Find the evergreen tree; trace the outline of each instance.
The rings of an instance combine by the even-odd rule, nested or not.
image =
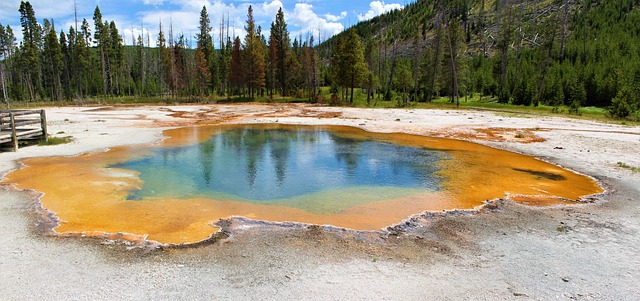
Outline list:
[[[123,42],[118,30],[114,21],[110,21],[109,24],[109,32],[110,36],[109,41],[109,48],[108,52],[109,56],[110,73],[110,81],[112,84],[111,88],[116,90],[111,92],[112,94],[121,95],[121,83],[123,75],[124,70],[124,49]]]
[[[199,95],[201,96],[206,94],[207,86],[210,81],[211,77],[210,69],[206,57],[206,53],[202,48],[198,47],[195,54],[196,71],[197,81],[197,90]]]
[[[94,23],[94,39],[99,49],[100,61],[101,67],[102,85],[102,89],[103,95],[106,100],[108,88],[107,61],[107,52],[109,35],[108,32],[109,28],[104,25],[102,18],[101,12],[98,6],[96,6],[93,17]]]
[[[198,55],[206,62],[198,62],[198,71],[205,71],[201,69],[206,66],[208,70],[205,74],[199,74],[199,76],[205,83],[215,89],[216,84],[214,81],[212,76],[215,72],[215,55],[212,37],[210,33],[212,29],[210,19],[205,6],[203,6],[200,15],[199,24],[198,28],[199,32],[196,36],[198,50],[202,51],[202,55]]]
[[[76,96],[82,99],[90,93],[89,86],[91,79],[91,75],[90,68],[91,60],[89,48],[89,44],[91,41],[91,35],[89,25],[86,19],[83,19],[81,30],[78,34],[70,29],[70,36],[73,35],[76,37],[72,55],[73,57],[72,61],[74,73],[73,74],[74,81],[76,85]]]
[[[318,68],[317,64],[318,60],[317,55],[315,48],[313,35],[311,35],[309,40],[309,44],[306,48],[305,61],[305,71],[307,82],[308,95],[311,102],[316,102],[319,85],[318,80]]]
[[[16,47],[16,39],[10,26],[8,25],[5,27],[0,23],[0,87],[2,90],[0,97],[8,109],[9,105],[9,88],[12,83],[11,64],[13,60]]]
[[[247,33],[245,37],[243,52],[243,65],[246,77],[245,78],[245,83],[248,89],[249,98],[254,98],[261,89],[265,87],[265,70],[264,51],[261,36],[258,30],[255,26],[255,22],[253,16],[253,11],[252,6],[249,5],[245,30]]]
[[[276,76],[277,62],[278,64],[276,45],[276,38],[274,34],[274,29],[275,25],[272,21],[271,28],[267,49],[266,72],[265,81],[266,85],[267,93],[269,97],[273,98],[274,92],[277,88],[276,87],[277,83]],[[280,90],[282,96],[282,90]]]
[[[169,70],[172,68],[170,67],[171,61],[171,54],[170,50],[167,46],[167,42],[165,36],[162,26],[162,21],[159,24],[159,31],[157,39],[157,45],[159,65],[159,80],[161,84],[160,91],[161,98],[165,92],[165,88],[169,85],[167,83],[171,81],[171,76]]]
[[[44,46],[43,51],[45,70],[45,80],[47,93],[52,101],[57,101],[62,99],[61,78],[60,72],[63,68],[63,58],[62,49],[58,39],[54,24],[46,18],[44,24],[45,33]]]
[[[353,96],[355,87],[362,83],[366,78],[367,67],[364,58],[364,49],[360,38],[354,30],[349,30],[348,34],[341,37],[334,47],[331,62],[333,70],[333,80],[342,87],[351,88],[351,92],[349,102],[353,104]]]
[[[271,56],[271,63],[274,67],[277,83],[276,87],[279,89],[282,96],[287,96],[287,92],[288,70],[287,61],[290,54],[291,42],[289,38],[289,34],[282,9],[280,8],[276,16],[274,24],[272,22],[270,37],[270,45],[273,49],[274,55]]]
[[[411,72],[410,62],[406,60],[402,60],[398,65],[397,75],[394,78],[394,84],[398,90],[402,93],[402,99],[399,104],[402,106],[408,106],[408,100],[407,93],[413,82],[412,71]]]
[[[242,55],[241,44],[240,38],[236,36],[233,43],[233,47],[231,53],[230,63],[229,82],[231,87],[233,91],[232,95],[239,95],[242,89],[244,82],[244,68]]]
[[[302,69],[302,65],[303,61],[301,61],[302,56],[301,53],[302,53],[300,43],[297,38],[294,39],[290,54],[287,58],[287,64],[286,62],[288,76],[287,83],[287,88],[288,92],[285,93],[290,96],[293,92],[295,97],[300,95],[296,95],[298,90],[304,83],[304,79]]]
[[[72,100],[73,96],[71,79],[72,67],[71,61],[72,57],[72,52],[73,46],[75,42],[73,37],[71,36],[68,37],[62,30],[59,35],[59,42],[61,47],[62,53],[62,62],[63,68],[61,73],[62,75],[62,83],[63,95],[64,99],[68,100]]]
[[[33,8],[29,2],[21,1],[19,10],[20,14],[20,19],[23,35],[23,42],[20,51],[22,72],[22,76],[24,79],[30,100],[35,100],[36,93],[39,93],[41,86],[41,82],[40,78],[41,74],[40,54],[41,36],[41,27],[37,22]]]

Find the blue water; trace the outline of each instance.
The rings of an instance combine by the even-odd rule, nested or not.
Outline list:
[[[354,187],[376,194],[386,190],[390,191],[394,188],[411,188],[412,192],[438,190],[439,178],[433,174],[438,170],[435,162],[443,158],[444,152],[421,148],[401,146],[386,142],[367,139],[345,138],[326,129],[309,127],[270,129],[248,126],[224,131],[197,145],[169,148],[153,148],[150,156],[116,165],[115,167],[138,171],[144,183],[142,189],[131,193],[131,199],[212,197],[257,202],[287,199],[330,191],[347,190]]]

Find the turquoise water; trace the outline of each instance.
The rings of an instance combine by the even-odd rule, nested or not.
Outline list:
[[[144,183],[142,189],[131,192],[130,199],[181,198],[203,197],[220,199],[259,202],[267,204],[285,204],[313,211],[324,211],[331,210],[329,203],[342,204],[337,207],[343,207],[367,201],[393,198],[421,192],[438,190],[439,179],[434,173],[438,171],[435,162],[445,157],[444,152],[427,149],[401,146],[381,141],[342,137],[326,129],[310,127],[263,129],[252,125],[228,130],[212,136],[209,140],[196,145],[168,148],[159,147],[152,149],[150,156],[116,165],[115,167],[138,171]],[[323,202],[319,206],[312,202]]]

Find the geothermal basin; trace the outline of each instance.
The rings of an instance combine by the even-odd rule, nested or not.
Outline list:
[[[105,151],[70,157],[51,157],[22,160],[24,167],[7,175],[4,181],[22,189],[31,189],[41,192],[40,203],[51,214],[57,235],[102,237],[119,232],[124,239],[153,241],[167,245],[196,243],[208,239],[219,230],[219,220],[235,216],[267,221],[329,225],[357,230],[377,230],[400,223],[411,216],[420,212],[479,208],[487,200],[502,198],[537,206],[569,204],[583,201],[585,197],[602,192],[602,188],[591,178],[531,157],[464,141],[396,133],[392,134],[373,133],[350,127],[325,126],[247,125],[221,125],[182,128],[165,131],[167,138],[154,145],[118,147]]]

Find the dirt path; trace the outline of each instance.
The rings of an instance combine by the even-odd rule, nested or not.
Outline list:
[[[73,136],[77,140],[69,145],[21,148],[18,153],[0,153],[0,173],[16,167],[15,160],[31,156],[69,155],[132,143],[149,143],[160,139],[162,129],[178,126],[227,122],[253,123],[264,122],[349,125],[380,132],[401,132],[468,139],[492,146],[542,157],[549,161],[598,178],[611,192],[595,204],[552,208],[535,208],[502,202],[493,210],[479,214],[461,213],[417,216],[408,230],[389,235],[377,233],[357,233],[330,228],[283,225],[265,227],[258,222],[237,220],[231,225],[232,235],[227,240],[194,248],[147,251],[108,241],[89,239],[44,237],[38,234],[33,194],[13,191],[5,187],[0,190],[0,299],[16,300],[65,299],[75,300],[220,299],[405,300],[409,299],[492,300],[636,300],[640,298],[640,257],[640,174],[617,166],[617,161],[640,167],[640,127],[626,127],[553,117],[516,118],[489,112],[426,110],[384,110],[247,104],[234,105],[113,108],[58,108],[48,110],[50,133]]]

